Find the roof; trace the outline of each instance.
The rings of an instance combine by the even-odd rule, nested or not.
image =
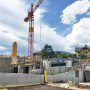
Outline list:
[[[84,50],[90,50],[90,46],[89,48],[86,44],[84,47],[76,47],[75,50],[76,52]]]

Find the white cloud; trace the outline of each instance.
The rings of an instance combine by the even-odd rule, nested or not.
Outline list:
[[[84,18],[80,20],[81,21],[73,25],[73,28],[71,33],[66,36],[67,41],[68,39],[68,45],[67,43],[66,49],[70,51],[70,50],[73,51],[76,46],[79,45],[86,45],[84,44],[90,45],[90,18]]]
[[[47,10],[43,8],[38,8],[34,14],[35,18],[34,17],[35,23],[40,23],[40,22],[43,18],[44,17],[43,13],[47,12]]]
[[[8,0],[10,1],[6,0],[0,0],[0,7],[7,10],[8,11],[10,11],[14,14],[16,14],[14,15],[18,17],[18,15],[25,15],[25,13],[23,9],[24,9],[24,6],[25,4],[19,0]],[[4,12],[3,11],[3,13],[4,13]],[[20,18],[20,17],[19,16],[19,18]]]
[[[7,48],[3,46],[0,46],[0,50],[6,50]]]
[[[90,0],[78,0],[76,1],[70,5],[66,7],[63,11],[62,15],[60,16],[63,23],[66,24],[71,24],[76,23],[77,19],[77,15],[79,15],[87,13],[87,12],[90,8]]]
[[[76,46],[80,45],[79,46],[87,44],[88,45],[90,45],[90,17],[84,17],[87,15],[89,16],[90,12],[89,14],[90,6],[90,0],[78,0],[76,1],[75,2],[68,6],[63,10],[63,14],[60,16],[63,23],[66,24],[71,24],[72,30],[71,28],[71,33],[67,34],[66,39],[67,43],[68,42],[65,47],[65,50],[70,51],[74,51]],[[83,19],[81,16],[77,21],[77,15],[82,16],[80,15],[84,14]]]
[[[39,48],[43,49],[40,47],[46,44],[49,44],[53,46],[54,50],[64,50],[64,46],[66,42],[66,39],[58,34],[55,30],[56,30],[56,28],[52,28],[47,25],[44,23],[42,24],[41,35],[41,42],[40,41],[40,29],[38,28],[41,28],[37,25],[36,24],[35,31],[35,38],[37,45],[39,43],[38,49]],[[40,46],[40,42],[41,44]],[[37,37],[38,37],[38,38],[37,39]]]
[[[25,12],[27,5],[26,7],[25,3],[20,0],[9,0],[9,3],[8,0],[0,0],[0,46],[4,46],[8,48],[9,51],[8,52],[11,50],[12,42],[16,41],[17,43],[18,41],[18,46],[19,50],[22,50],[18,52],[22,53],[20,54],[24,53],[26,55],[28,54],[25,52],[29,51],[27,50],[28,46],[27,44],[28,32],[28,23],[26,23],[23,21],[27,14],[26,10]],[[58,34],[55,30],[55,28],[52,28],[45,23],[44,23],[42,19],[43,19],[43,12],[44,14],[47,10],[44,8],[39,7],[37,11],[35,13],[35,51],[38,50],[40,50],[46,43],[52,45],[55,50],[64,50],[64,43],[66,42],[65,38],[59,35]],[[42,44],[39,43],[41,43],[40,40],[40,22],[42,26]]]
[[[4,49],[6,49],[3,47],[7,47],[8,50],[11,50],[12,42],[16,41],[17,43],[18,41],[18,47],[20,51],[18,51],[22,54],[23,54],[27,55],[28,41],[28,23],[27,23],[23,21],[27,14],[26,9],[27,7],[25,3],[20,0],[10,0],[8,3],[8,0],[0,0],[0,32],[0,47]],[[73,25],[73,27],[72,32],[65,37],[64,37],[60,35],[55,31],[56,29],[57,28],[52,28],[43,21],[44,14],[47,10],[44,8],[39,7],[35,13],[35,28],[34,32],[35,38],[34,36],[35,40],[34,48],[35,52],[37,50],[43,49],[42,48],[45,44],[49,44],[53,46],[54,50],[67,50],[72,51],[72,49],[74,50],[75,45],[79,44],[77,43],[83,44],[87,43],[88,45],[90,41],[89,37],[90,35],[90,18],[84,18],[80,20],[81,21]],[[89,8],[86,6],[82,10],[81,9],[82,13],[79,13],[79,11],[80,10],[77,10],[78,13],[74,13],[75,19],[76,21],[76,15],[78,14],[86,13],[87,12],[86,7]],[[41,31],[41,42],[40,39],[40,24],[42,28]],[[85,6],[86,4],[87,1],[88,3],[88,0],[85,0]],[[71,16],[72,18],[72,13],[70,13],[67,15],[71,14],[70,18]],[[75,10],[78,9],[77,7],[76,6]],[[77,1],[75,2],[79,2],[81,1]],[[67,21],[66,18],[65,20]],[[71,22],[70,20],[69,22]],[[73,9],[72,10],[73,12]]]

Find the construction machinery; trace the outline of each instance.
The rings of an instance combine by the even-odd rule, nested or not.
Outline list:
[[[31,57],[33,56],[34,42],[34,13],[37,9],[42,3],[44,0],[39,0],[36,5],[31,4],[31,10],[29,11],[27,16],[24,20],[25,22],[29,22],[29,28],[28,41],[28,56]]]

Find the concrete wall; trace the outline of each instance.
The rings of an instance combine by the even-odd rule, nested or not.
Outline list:
[[[55,74],[67,72],[65,71],[67,70],[65,66],[60,66],[58,67],[52,67],[49,69],[48,70],[49,74],[54,75]]]
[[[72,60],[66,60],[66,67],[72,67]]]
[[[80,69],[79,72],[79,82],[83,82],[84,80],[84,70]]]
[[[36,69],[38,70],[31,70],[31,74],[41,74],[42,72],[42,70],[40,69]]]
[[[60,66],[58,67],[51,67],[48,69],[47,70],[47,71],[49,75],[53,75],[66,72],[67,71],[69,71],[73,68],[67,68],[64,66]],[[31,70],[31,74],[40,74],[45,71],[42,71],[44,70],[39,69],[35,70]]]
[[[19,85],[24,84],[37,84],[38,83],[43,84],[44,82],[44,76],[42,75],[26,74],[22,74],[20,73],[14,74],[16,73],[0,73],[0,85],[17,85],[21,84]]]
[[[36,83],[40,84],[43,84],[44,82],[44,75],[30,74],[26,74],[18,73],[14,74],[16,73],[0,73],[0,83],[1,87],[3,85],[14,85],[29,84],[38,84]],[[83,70],[79,70],[79,74],[77,78],[75,74],[76,73],[75,70],[71,70],[73,71],[64,72],[66,73],[61,73],[53,75],[48,75],[48,81],[51,82],[58,82],[62,81],[67,82],[68,81],[79,82],[83,82],[84,80],[84,71]]]
[[[51,62],[47,60],[43,60],[43,67],[44,65],[45,69],[49,69],[50,68],[50,64]]]
[[[86,82],[90,82],[90,70],[85,70],[84,73],[85,71],[85,76]]]
[[[11,58],[9,57],[0,57],[0,72],[7,73],[11,72]]]
[[[67,82],[68,81],[79,82],[83,82],[84,81],[84,77],[83,70],[79,70],[79,77],[76,77],[75,75],[75,71],[74,70],[67,72],[53,75],[49,75],[48,78],[49,81],[52,82],[58,82],[62,81]]]

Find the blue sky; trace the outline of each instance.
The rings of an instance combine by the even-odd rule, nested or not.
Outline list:
[[[44,14],[45,18],[44,16],[44,21],[47,23],[52,27],[56,27],[57,28],[57,32],[61,34],[61,35],[65,35],[70,32],[67,31],[68,26],[63,24],[60,19],[60,14],[62,14],[63,9],[72,3],[76,1],[74,0],[56,0],[58,1],[55,0],[51,1],[53,0],[49,0],[49,3],[47,7],[48,11],[48,12]]]
[[[43,4],[36,10],[35,15],[35,30],[34,35],[35,33],[34,40],[34,51],[38,51],[42,49],[45,44],[51,44],[54,50],[59,50],[73,52],[76,46],[82,46],[86,44],[89,46],[90,46],[90,37],[89,39],[90,33],[90,0],[44,0]],[[8,0],[0,0],[0,54],[11,54],[12,46],[12,44],[15,40],[18,44],[18,51],[20,55],[27,55],[28,53],[28,23],[25,23],[23,20],[26,16],[31,3],[33,2],[35,3],[39,0],[10,0],[8,3]],[[41,30],[41,42],[40,39],[40,26],[42,27]]]

